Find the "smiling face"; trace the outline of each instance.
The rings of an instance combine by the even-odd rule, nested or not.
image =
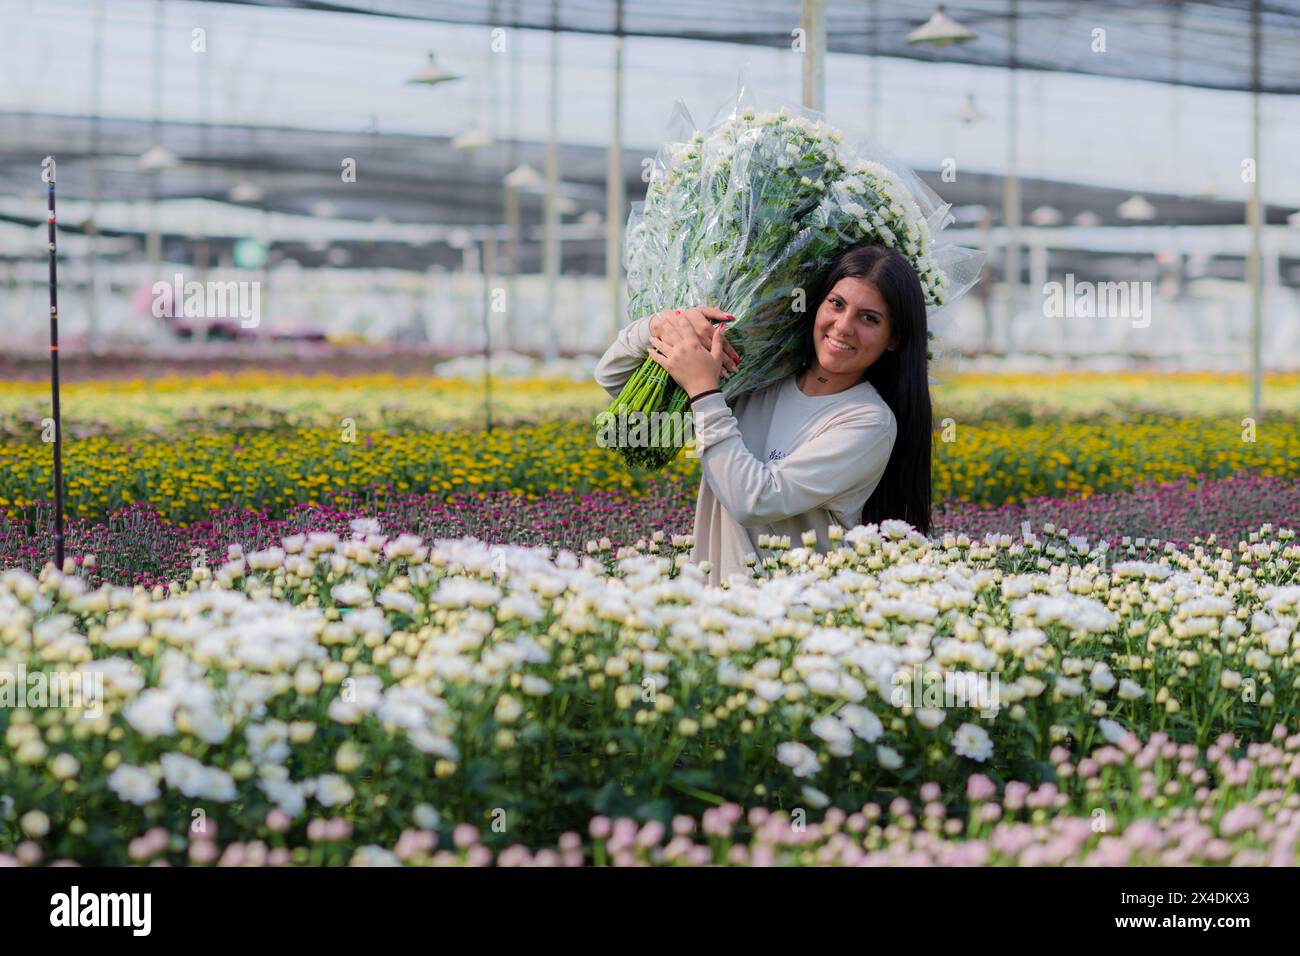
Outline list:
[[[866,371],[892,344],[892,324],[886,304],[875,285],[857,277],[846,277],[839,280],[822,302],[815,317],[813,332],[816,358],[822,369],[833,374],[842,375]]]

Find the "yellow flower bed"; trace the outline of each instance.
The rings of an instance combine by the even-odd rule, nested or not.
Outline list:
[[[1057,497],[1129,490],[1142,481],[1164,482],[1197,476],[1226,477],[1242,471],[1271,476],[1300,476],[1300,427],[1295,419],[1259,423],[1251,442],[1239,419],[1233,418],[1160,418],[1130,423],[1111,421],[1034,423],[1025,427],[1001,424],[957,426],[952,443],[937,442],[934,463],[934,492],[936,500],[949,499],[989,504],[999,504],[1040,496]]]
[[[941,384],[932,389],[936,412],[960,420],[984,417],[996,405],[1021,406],[1034,417],[1083,416],[1142,408],[1176,414],[1208,416],[1247,415],[1250,409],[1250,381],[1244,374],[1200,372],[1178,373],[1076,373],[966,374],[947,376],[935,373]],[[1268,374],[1263,385],[1263,404],[1265,412],[1300,413],[1300,373]]]
[[[200,378],[173,376],[151,379],[110,380],[66,383],[63,389],[63,414],[67,423],[99,423],[114,431],[167,427],[180,420],[220,414],[224,424],[239,427],[242,408],[272,409],[305,425],[335,427],[349,417],[359,426],[375,427],[395,420],[432,428],[448,423],[481,423],[485,417],[483,381],[384,374],[350,376],[316,375],[288,376],[265,373],[214,373]],[[593,382],[494,379],[491,399],[494,421],[594,412],[608,396]],[[43,382],[0,382],[0,418],[19,414],[35,421],[48,414],[49,386]]]
[[[374,374],[341,377],[326,374],[286,376],[278,373],[243,373],[66,383],[63,390],[65,423],[98,423],[113,432],[167,427],[187,419],[215,418],[214,426],[237,428],[260,409],[277,412],[304,426],[337,427],[346,417],[367,428],[398,424],[431,429],[447,423],[481,423],[485,417],[482,381]],[[1248,414],[1250,389],[1246,376],[1216,373],[1148,374],[973,374],[945,376],[933,390],[937,418],[949,416],[959,423],[993,417],[1010,408],[1034,418],[1075,417],[1142,408],[1177,414],[1228,416]],[[535,419],[595,414],[609,398],[594,382],[496,379],[492,394],[494,420]],[[0,420],[17,415],[36,428],[49,411],[47,382],[0,382]],[[1264,410],[1300,415],[1300,373],[1270,375],[1264,383]]]
[[[435,431],[358,429],[350,444],[343,429],[314,428],[241,434],[221,433],[129,438],[97,437],[68,441],[64,461],[69,513],[92,518],[129,502],[149,502],[174,519],[194,520],[213,507],[244,506],[282,510],[296,504],[333,504],[343,494],[382,484],[396,494],[504,490],[529,494],[643,487],[648,476],[630,474],[616,450],[597,446],[595,430],[586,420],[566,420],[492,431],[464,428]],[[1300,429],[1294,420],[1260,424],[1254,441],[1244,441],[1239,419],[1163,419],[1128,424],[1115,422],[958,425],[951,442],[936,441],[934,497],[995,504],[1036,496],[1128,490],[1141,480],[1170,480],[1198,475],[1227,476],[1242,470],[1277,476],[1300,475]],[[0,507],[50,500],[50,446],[30,442],[0,447]],[[697,461],[680,454],[666,471],[693,479],[699,474]]]
[[[339,495],[384,484],[397,494],[501,489],[533,494],[550,491],[575,492],[591,488],[635,488],[644,483],[627,472],[616,452],[595,445],[594,431],[582,422],[567,421],[486,432],[464,428],[432,432],[357,430],[354,442],[345,442],[343,429],[308,428],[289,432],[193,435],[181,441],[152,436],[128,440],[98,436],[68,443],[65,452],[66,498],[70,514],[86,517],[102,514],[123,503],[148,501],[172,518],[194,519],[211,507],[234,506],[281,509],[297,504],[333,504]],[[50,446],[33,442],[0,450],[0,506],[20,506],[50,498]],[[682,455],[674,467],[696,469],[696,463]]]

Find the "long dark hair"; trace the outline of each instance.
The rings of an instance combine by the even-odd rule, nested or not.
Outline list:
[[[851,248],[832,261],[813,297],[817,310],[841,278],[854,277],[873,284],[886,304],[895,348],[885,352],[866,370],[863,378],[874,386],[896,417],[897,434],[884,474],[862,510],[862,524],[878,523],[886,519],[904,520],[928,536],[931,527],[932,409],[928,381],[927,354],[927,314],[922,287],[909,261],[900,252],[877,244]],[[810,367],[815,353],[814,334],[816,308],[808,328],[804,368]]]

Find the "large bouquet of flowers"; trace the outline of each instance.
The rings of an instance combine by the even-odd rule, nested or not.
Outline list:
[[[811,286],[841,251],[862,243],[882,243],[905,253],[920,279],[928,306],[942,306],[966,291],[978,277],[983,253],[935,242],[934,235],[951,221],[948,207],[915,174],[877,149],[857,150],[813,111],[787,107],[767,113],[741,105],[722,121],[660,149],[653,167],[645,201],[633,205],[626,232],[625,255],[629,314],[639,318],[669,308],[711,304],[737,317],[727,330],[728,339],[745,360],[738,371],[720,386],[729,404],[744,393],[773,384],[799,369],[807,324],[817,304],[806,302]],[[663,468],[681,448],[681,419],[689,399],[660,365],[648,357],[596,423],[607,428],[613,416],[645,415],[647,442],[619,446],[630,465]]]

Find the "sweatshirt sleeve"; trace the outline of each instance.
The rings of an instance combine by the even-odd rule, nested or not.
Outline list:
[[[698,399],[692,407],[693,427],[704,477],[726,511],[743,527],[763,525],[800,515],[820,507],[859,486],[876,486],[887,464],[897,430],[889,411],[875,407],[856,410],[837,420],[784,459],[763,463],[748,450],[736,419],[720,393]]]
[[[649,316],[635,321],[623,328],[598,362],[594,374],[595,381],[612,396],[616,397],[632,375],[648,356],[650,340]]]

